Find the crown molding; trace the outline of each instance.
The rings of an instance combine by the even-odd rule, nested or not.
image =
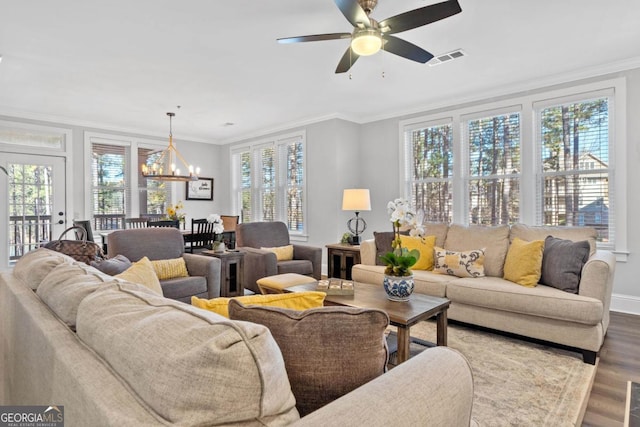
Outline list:
[[[73,119],[68,117],[30,112],[12,109],[4,106],[0,106],[0,116],[4,116],[10,119],[32,120],[39,122],[45,122],[59,127],[64,126],[87,128],[92,131],[102,131],[122,133],[128,135],[136,135],[153,138],[166,139],[168,134],[167,132],[152,132],[148,130],[140,128],[131,128],[116,126],[104,123],[77,119]],[[188,142],[194,142],[210,144],[219,144],[219,142],[212,140],[205,140],[200,138],[182,134],[177,140]]]

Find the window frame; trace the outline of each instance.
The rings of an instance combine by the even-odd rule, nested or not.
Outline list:
[[[261,213],[262,202],[260,195],[263,188],[260,180],[261,174],[255,173],[261,169],[261,160],[260,151],[266,148],[273,148],[275,181],[274,185],[275,195],[274,220],[283,222],[288,225],[286,207],[286,191],[288,187],[286,180],[286,151],[286,147],[293,143],[301,143],[303,152],[302,162],[303,174],[301,189],[303,194],[302,203],[303,226],[301,231],[288,229],[290,236],[293,240],[306,240],[308,236],[307,194],[307,157],[306,130],[291,133],[278,135],[271,138],[263,139],[230,148],[230,157],[232,181],[231,186],[231,196],[234,215],[242,215],[242,155],[248,152],[250,160],[250,191],[251,209],[249,221],[263,221]]]
[[[581,101],[597,98],[603,93],[610,93],[609,112],[609,179],[610,209],[614,212],[613,225],[615,232],[614,241],[608,244],[599,243],[599,247],[610,250],[615,254],[618,261],[625,263],[628,257],[627,232],[626,173],[626,79],[621,77],[591,83],[574,85],[553,89],[544,89],[517,96],[505,96],[503,100],[479,103],[472,106],[454,107],[436,114],[430,114],[399,121],[400,179],[399,193],[404,197],[411,197],[410,186],[406,179],[407,168],[405,146],[405,132],[412,129],[450,117],[453,124],[453,223],[469,224],[467,201],[468,197],[468,151],[464,145],[466,118],[476,116],[486,116],[489,112],[510,110],[516,106],[520,108],[521,119],[520,128],[521,137],[520,158],[520,216],[518,222],[531,225],[539,225],[542,206],[538,196],[539,184],[541,179],[542,163],[539,153],[541,143],[537,134],[539,128],[535,110],[542,105],[556,105],[562,103]]]

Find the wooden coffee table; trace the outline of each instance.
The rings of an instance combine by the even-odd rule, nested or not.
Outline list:
[[[418,322],[435,316],[437,323],[437,346],[447,346],[447,310],[450,304],[448,299],[413,293],[408,302],[398,302],[389,300],[382,286],[362,283],[354,283],[354,295],[327,295],[325,299],[325,305],[337,305],[354,307],[379,309],[387,313],[390,320],[390,324],[397,327],[397,342],[398,346],[397,355],[398,364],[408,360],[411,339],[410,334],[410,328]],[[292,292],[315,291],[318,284],[312,283],[284,288],[284,292]]]

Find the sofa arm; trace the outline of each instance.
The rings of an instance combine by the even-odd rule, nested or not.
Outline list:
[[[218,258],[195,254],[184,253],[183,255],[189,276],[204,276],[207,282],[208,298],[215,298],[220,297],[220,288],[221,262]]]
[[[360,253],[361,263],[367,265],[376,265],[376,253],[377,253],[375,241],[374,239],[369,239],[361,242],[360,249]]]
[[[294,245],[294,260],[308,260],[312,263],[313,269],[313,277],[317,280],[321,280],[322,249],[322,248],[303,245]]]
[[[447,347],[435,347],[426,350],[382,375],[299,420],[294,426],[347,426],[351,425],[411,427],[419,425],[438,426],[469,426],[471,422],[471,414],[473,399],[473,379],[471,369],[467,361],[460,353]]]
[[[261,293],[256,283],[258,279],[277,274],[277,259],[274,252],[248,247],[240,247],[235,248],[244,254],[243,269],[244,276],[243,279],[245,288],[257,293]]]
[[[597,250],[588,260],[583,267],[579,287],[579,295],[594,298],[602,301],[604,317],[603,322],[605,332],[608,326],[609,313],[613,284],[616,262],[615,256],[612,252],[603,250]]]

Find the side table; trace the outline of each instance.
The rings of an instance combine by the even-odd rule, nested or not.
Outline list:
[[[339,243],[326,245],[328,252],[328,278],[340,278],[346,280],[352,280],[351,270],[354,265],[361,262],[359,245],[352,245]]]
[[[221,260],[220,295],[222,297],[232,297],[244,295],[243,274],[243,263],[244,253],[233,251],[228,251],[217,253],[211,250],[205,250],[200,253],[203,255],[216,257]]]

